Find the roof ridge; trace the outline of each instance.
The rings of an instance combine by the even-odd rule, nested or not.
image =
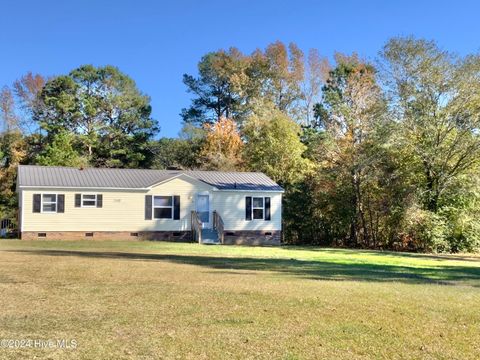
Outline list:
[[[76,170],[97,170],[108,171],[112,170],[117,171],[159,171],[177,173],[197,172],[210,173],[238,174],[260,174],[267,175],[260,171],[233,171],[211,170],[192,170],[180,169],[176,170],[172,169],[163,169],[141,168],[119,168],[97,167],[92,167],[88,166],[83,168],[66,166],[50,165],[24,164],[20,164],[17,166],[26,167],[49,168],[67,169]]]

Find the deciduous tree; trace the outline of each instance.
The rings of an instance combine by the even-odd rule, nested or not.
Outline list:
[[[27,154],[25,141],[21,133],[17,130],[11,130],[0,133],[0,218],[4,217],[15,218],[17,206],[17,197],[15,193],[15,188],[18,165],[25,159]]]
[[[301,142],[299,137],[300,131],[299,125],[271,104],[265,104],[264,106],[260,106],[248,120],[244,128],[243,133],[246,141],[244,155],[247,166],[253,171],[260,171],[265,173],[274,180],[284,185],[296,183],[311,169],[312,163],[303,156],[306,148]]]
[[[223,117],[231,118],[241,125],[251,114],[258,103],[270,102],[279,110],[300,123],[306,123],[312,112],[313,101],[318,97],[321,84],[324,78],[326,60],[319,57],[318,51],[311,51],[306,66],[303,51],[294,43],[290,43],[287,47],[283,42],[278,41],[267,46],[265,50],[258,49],[249,55],[245,55],[235,48],[209,53],[202,58],[198,65],[199,76],[184,75],[184,81],[188,91],[194,95],[191,106],[182,110],[183,121],[199,124],[216,122]]]
[[[243,142],[237,129],[237,125],[232,119],[223,118],[214,124],[205,124],[206,134],[205,141],[200,153],[202,160],[203,167],[208,170],[215,170],[230,171],[239,170],[242,165],[242,160]]]
[[[454,184],[456,179],[478,166],[480,158],[480,81],[480,57],[472,56],[462,59],[440,49],[434,42],[409,38],[394,38],[387,43],[382,53],[387,74],[392,104],[397,121],[401,123],[403,132],[397,144],[410,153],[413,161],[410,171],[418,173],[418,183],[421,187],[420,195],[423,199],[424,208],[436,213],[442,200],[442,196],[449,187]]]
[[[0,118],[1,122],[0,131],[9,132],[15,130],[20,131],[20,121],[18,116],[16,113],[14,96],[11,90],[6,86],[1,89],[0,94]]]
[[[377,165],[383,161],[379,156],[382,152],[381,147],[387,140],[382,129],[385,125],[386,106],[381,89],[376,80],[376,71],[373,66],[359,59],[357,55],[349,56],[336,54],[336,67],[331,71],[323,92],[323,100],[315,107],[319,128],[326,134],[318,150],[318,160],[320,164],[320,182],[326,187],[321,191],[327,195],[323,207],[333,210],[330,220],[336,226],[335,235],[346,240],[351,245],[369,246],[371,241],[375,242],[378,231],[379,214],[374,204],[379,182]]]
[[[29,72],[13,83],[13,89],[17,99],[17,104],[19,109],[22,110],[22,115],[20,118],[20,124],[24,134],[30,134],[39,130],[38,124],[33,119],[33,112],[38,110],[42,105],[39,98],[39,95],[46,82],[46,78],[39,74],[34,74]]]

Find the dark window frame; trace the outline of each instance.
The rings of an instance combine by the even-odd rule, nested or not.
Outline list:
[[[58,193],[42,193],[41,196],[41,203],[40,210],[41,208],[41,213],[50,214],[58,213]],[[44,204],[46,204],[50,205],[55,204],[55,210],[53,211],[45,211],[44,208]],[[53,196],[55,197],[55,201],[49,201],[45,202],[44,200],[44,196]]]
[[[174,196],[172,195],[153,195],[152,198],[152,219],[155,220],[173,220],[174,218]],[[165,209],[170,209],[170,217],[156,217],[155,215],[155,211],[156,207],[158,209],[167,208]],[[155,198],[170,198],[170,201],[171,205],[167,206],[162,205],[160,206],[155,206]]]
[[[252,203],[251,207],[252,215],[252,220],[265,220],[265,197],[261,196],[252,196]],[[254,205],[255,201],[255,199],[262,199],[262,206],[260,207]],[[257,217],[255,217],[255,211],[253,210],[259,210],[261,209],[262,211],[262,216],[261,218]]]
[[[95,208],[97,207],[98,195],[99,194],[87,193],[81,193],[81,208]],[[84,201],[94,201],[94,205],[86,205],[85,206]],[[96,198],[92,199],[84,199],[84,197],[85,195],[89,196],[93,196]]]

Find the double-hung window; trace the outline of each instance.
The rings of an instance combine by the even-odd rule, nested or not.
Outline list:
[[[271,221],[271,197],[261,197],[245,196],[245,220],[249,221],[254,220],[262,220]]]
[[[96,207],[97,208],[102,208],[103,206],[103,194],[98,194],[86,193],[84,194],[78,193],[76,194],[75,195],[75,207],[78,208],[92,208]]]
[[[156,219],[173,219],[173,197],[171,196],[154,196],[153,199],[153,218]]]
[[[252,211],[253,219],[264,219],[264,198],[262,197],[252,197]]]
[[[82,194],[82,207],[97,207],[97,195],[95,194]]]
[[[33,194],[32,211],[34,213],[65,213],[65,194],[52,194],[46,193],[44,194],[39,193]]]
[[[56,213],[57,211],[57,195],[55,194],[42,194],[42,212],[45,213]]]

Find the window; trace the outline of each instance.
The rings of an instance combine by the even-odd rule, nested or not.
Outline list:
[[[253,197],[252,200],[252,214],[253,219],[264,219],[264,198],[262,197]]]
[[[171,196],[154,196],[153,207],[153,215],[154,219],[172,219],[173,217],[173,197]]]
[[[84,194],[79,193],[75,194],[75,207],[90,208],[96,207],[98,208],[102,208],[103,204],[103,194],[96,194],[88,193]]]
[[[271,197],[259,197],[245,196],[245,221],[258,220],[262,220],[271,221]]]
[[[42,197],[42,212],[47,213],[56,213],[57,211],[57,195],[55,194],[43,194]]]
[[[82,194],[82,207],[96,207],[97,205],[97,195],[95,194]]]

